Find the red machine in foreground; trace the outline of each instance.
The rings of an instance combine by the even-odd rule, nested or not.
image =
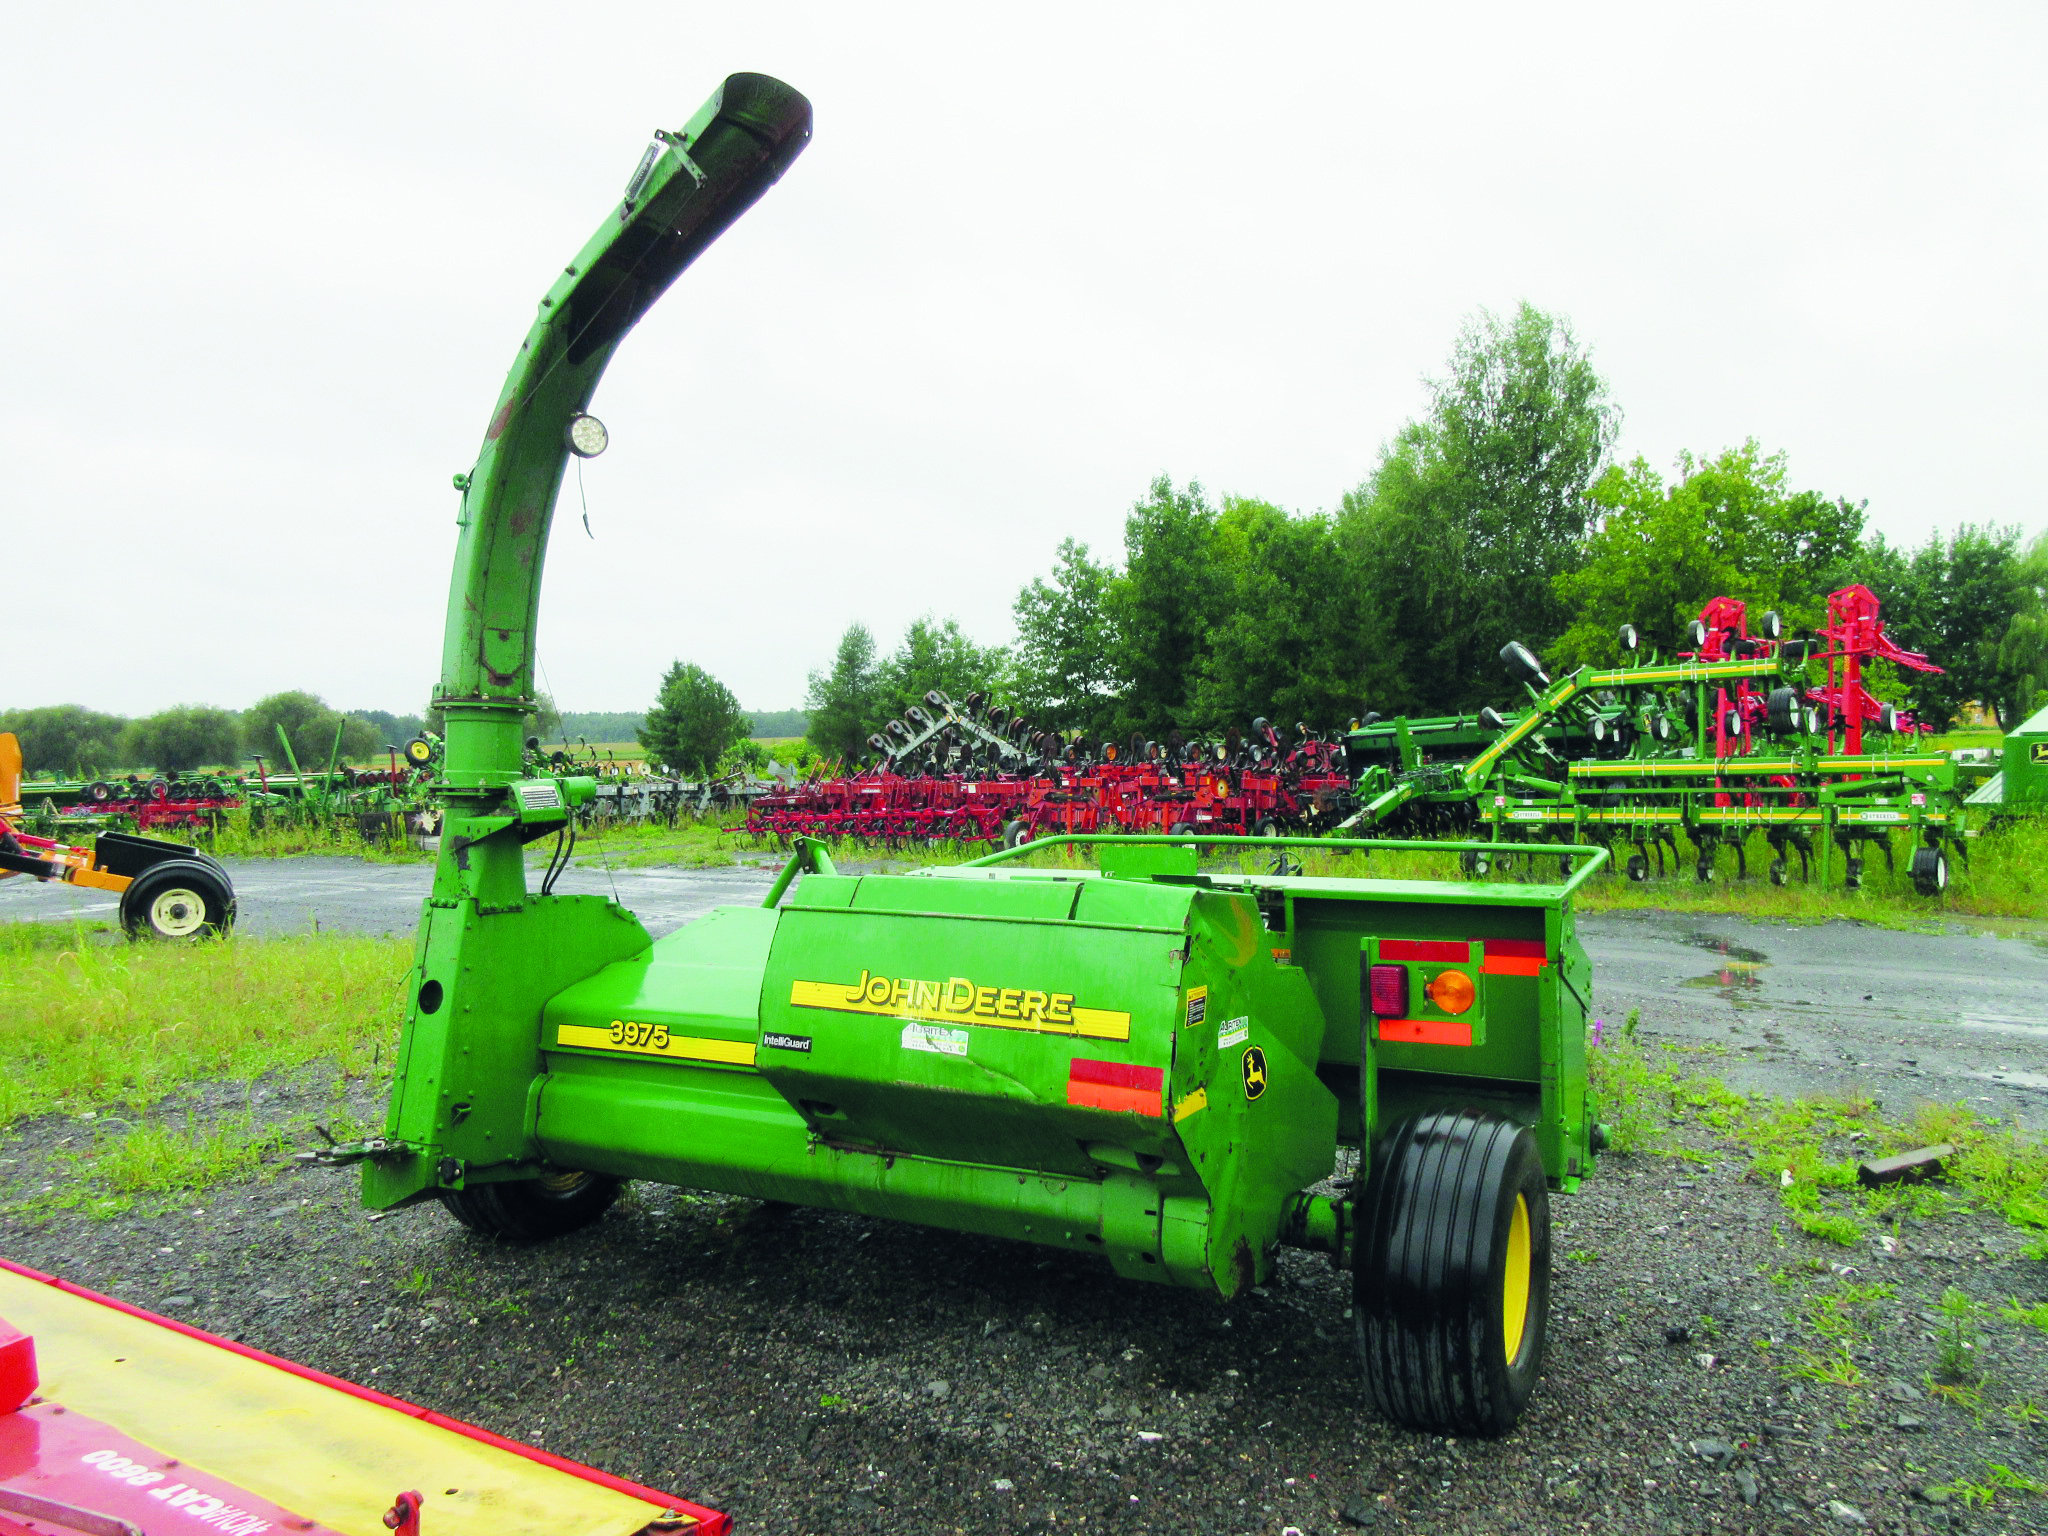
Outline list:
[[[0,1536],[163,1536],[188,1530],[196,1536],[692,1536],[727,1536],[729,1517],[26,1269],[0,1262]]]

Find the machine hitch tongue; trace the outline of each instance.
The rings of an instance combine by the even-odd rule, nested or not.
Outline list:
[[[397,1494],[392,1507],[383,1514],[382,1523],[397,1536],[420,1536],[421,1509],[423,1502],[423,1496],[416,1491],[407,1491]]]

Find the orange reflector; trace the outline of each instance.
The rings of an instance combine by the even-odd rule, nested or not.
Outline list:
[[[1438,1008],[1451,1014],[1463,1014],[1472,1007],[1476,999],[1476,988],[1471,976],[1465,971],[1452,969],[1441,972],[1425,988],[1425,997]]]

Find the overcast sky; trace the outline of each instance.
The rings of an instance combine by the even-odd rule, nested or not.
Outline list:
[[[2040,6],[806,6],[11,5],[0,44],[1,526],[7,552],[0,706],[77,702],[125,713],[309,687],[338,706],[417,710],[437,677],[457,495],[538,296],[615,202],[653,127],[678,127],[730,71],[776,74],[814,101],[814,144],[625,342],[594,402],[613,447],[583,471],[594,540],[585,537],[572,473],[553,529],[539,640],[546,682],[566,709],[640,709],[674,657],[703,663],[754,709],[793,706],[851,619],[890,645],[918,613],[954,616],[981,641],[1008,640],[1013,595],[1069,534],[1114,552],[1125,512],[1159,473],[1302,510],[1332,507],[1424,397],[1465,317],[1527,300],[1570,319],[1625,414],[1621,451],[1659,465],[1754,438],[1789,455],[1795,484],[1868,502],[1871,525],[1909,543],[1965,520],[2048,524],[2038,466],[2048,337],[2041,94],[2048,32]]]

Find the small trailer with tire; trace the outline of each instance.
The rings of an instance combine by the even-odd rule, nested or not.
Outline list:
[[[16,737],[0,732],[0,879],[18,876],[117,893],[121,925],[132,938],[187,939],[226,933],[232,926],[236,908],[232,882],[219,860],[190,846],[126,833],[98,833],[90,848],[74,847],[19,830],[21,753]]]
[[[1572,893],[1607,854],[1566,848],[1557,884],[1475,884],[1452,879],[1326,879],[1203,870],[1189,835],[1060,835],[954,866],[900,874],[840,874],[822,844],[803,838],[763,905],[722,908],[657,941],[616,901],[552,890],[577,809],[595,796],[595,780],[524,763],[521,722],[531,707],[540,570],[567,454],[598,452],[606,435],[585,410],[612,350],[687,264],[777,179],[810,137],[810,104],[777,80],[736,74],[680,132],[657,134],[616,207],[544,298],[467,475],[437,702],[446,719],[441,850],[419,933],[386,1124],[378,1137],[305,1155],[311,1161],[361,1163],[365,1204],[382,1210],[433,1199],[475,1231],[519,1242],[556,1237],[598,1219],[631,1178],[1007,1237],[1097,1257],[1119,1276],[1236,1297],[1269,1278],[1285,1245],[1322,1252],[1353,1275],[1359,1349],[1373,1401],[1400,1423],[1454,1433],[1501,1433],[1517,1420],[1541,1368],[1550,1290],[1550,1197],[1587,1177],[1598,1138],[1585,1078],[1589,965],[1575,934]],[[1028,857],[1057,842],[1095,850],[1098,868],[1030,868]],[[551,836],[562,854],[532,887],[523,848]],[[1316,839],[1202,838],[1235,851]],[[1454,855],[1455,844],[1350,843]]]

